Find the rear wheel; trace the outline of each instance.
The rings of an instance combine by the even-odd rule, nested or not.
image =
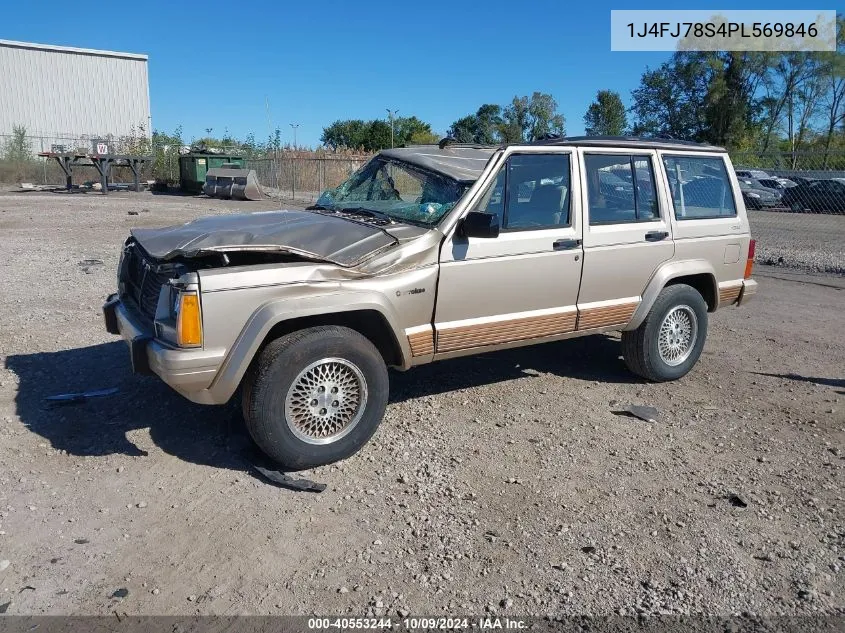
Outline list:
[[[667,287],[661,292],[643,323],[635,330],[622,333],[623,356],[627,366],[634,373],[653,381],[660,382],[678,379],[688,373],[699,359],[705,342],[708,323],[707,305],[699,292],[686,284],[678,284]]]
[[[326,464],[346,458],[358,451],[372,436],[382,419],[388,399],[389,383],[386,366],[379,352],[367,338],[346,327],[326,326],[306,329],[286,335],[269,343],[262,351],[245,379],[243,387],[243,410],[247,428],[254,441],[272,459],[288,470],[298,470]]]

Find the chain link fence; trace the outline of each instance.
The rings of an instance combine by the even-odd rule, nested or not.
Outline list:
[[[832,214],[845,214],[845,150],[831,150],[823,152],[733,152],[731,157],[740,180],[746,206],[753,209]],[[143,165],[141,177],[145,180],[156,178],[173,182],[179,179],[179,146],[151,146],[147,136],[101,137],[71,135],[23,136],[0,134],[0,183],[13,184],[28,182],[46,185],[63,185],[66,177],[55,161],[37,157],[38,152],[63,152],[92,153],[98,141],[106,141],[112,154],[152,154],[153,162]],[[255,170],[261,185],[278,196],[314,200],[327,188],[335,187],[370,159],[369,155],[343,154],[289,150],[281,150],[272,157],[248,159],[246,167]],[[74,184],[98,180],[96,169],[74,169]],[[133,178],[128,167],[114,166],[111,182],[129,182]]]
[[[20,136],[0,134],[0,183],[13,184],[28,182],[35,184],[65,186],[65,175],[55,160],[38,157],[39,152],[73,153],[86,154],[94,152],[97,141],[108,142],[110,154],[152,155],[153,161],[142,166],[141,180],[157,178],[168,182],[179,182],[179,146],[152,146],[146,137],[122,137],[118,139],[87,136]],[[348,154],[331,154],[322,152],[279,150],[273,157],[246,159],[246,168],[255,170],[262,186],[278,196],[314,200],[326,189],[337,186],[370,159],[370,155]],[[92,165],[90,169],[74,169],[73,178],[74,184],[80,185],[88,181],[100,181],[96,171]],[[112,166],[111,182],[131,182],[132,174],[128,167]]]
[[[845,214],[845,151],[828,152],[771,152],[763,154],[755,153],[732,153],[731,157],[743,191],[743,197],[748,208],[778,211],[805,212],[828,214]]]
[[[371,157],[367,155],[351,155],[343,156],[303,154],[296,152],[285,152],[274,158],[246,160],[246,168],[255,170],[259,181],[266,190],[275,191],[282,196],[314,201],[326,189],[336,187],[367,162]]]
[[[98,142],[108,144],[109,153],[131,155],[150,155],[150,139],[145,136],[128,136],[117,138],[112,136],[68,135],[19,136],[12,134],[0,134],[0,183],[13,184],[28,182],[35,184],[65,186],[66,176],[55,160],[38,157],[40,152],[95,154]],[[164,169],[169,165],[178,178],[178,147],[173,146],[162,153],[161,148],[156,153],[164,163]],[[74,168],[73,182],[78,185],[88,181],[99,182],[99,174],[93,166],[83,169]],[[133,175],[129,167],[116,165],[112,167],[111,182],[132,182]],[[154,164],[148,163],[142,166],[141,177],[144,180],[153,178]]]

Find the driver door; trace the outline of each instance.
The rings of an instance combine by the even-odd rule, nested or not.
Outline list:
[[[536,151],[521,148],[508,156],[502,168],[478,200],[471,205],[471,209],[497,215],[501,229],[497,238],[462,238],[457,230],[444,242],[440,257],[440,273],[435,311],[435,359],[560,338],[575,330],[577,319],[576,305],[583,257],[580,197],[577,187],[577,163],[571,150],[540,148]]]

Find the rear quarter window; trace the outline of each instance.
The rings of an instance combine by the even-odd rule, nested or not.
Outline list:
[[[671,190],[675,217],[679,220],[689,220],[715,218],[735,217],[737,213],[731,182],[723,159],[718,157],[666,155],[663,159]]]

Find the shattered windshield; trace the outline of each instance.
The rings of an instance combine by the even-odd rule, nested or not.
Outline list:
[[[371,211],[394,220],[433,226],[454,206],[466,189],[465,185],[430,171],[418,168],[403,162],[375,157],[336,189],[325,191],[317,201],[316,206],[330,210],[339,211],[354,209]]]

